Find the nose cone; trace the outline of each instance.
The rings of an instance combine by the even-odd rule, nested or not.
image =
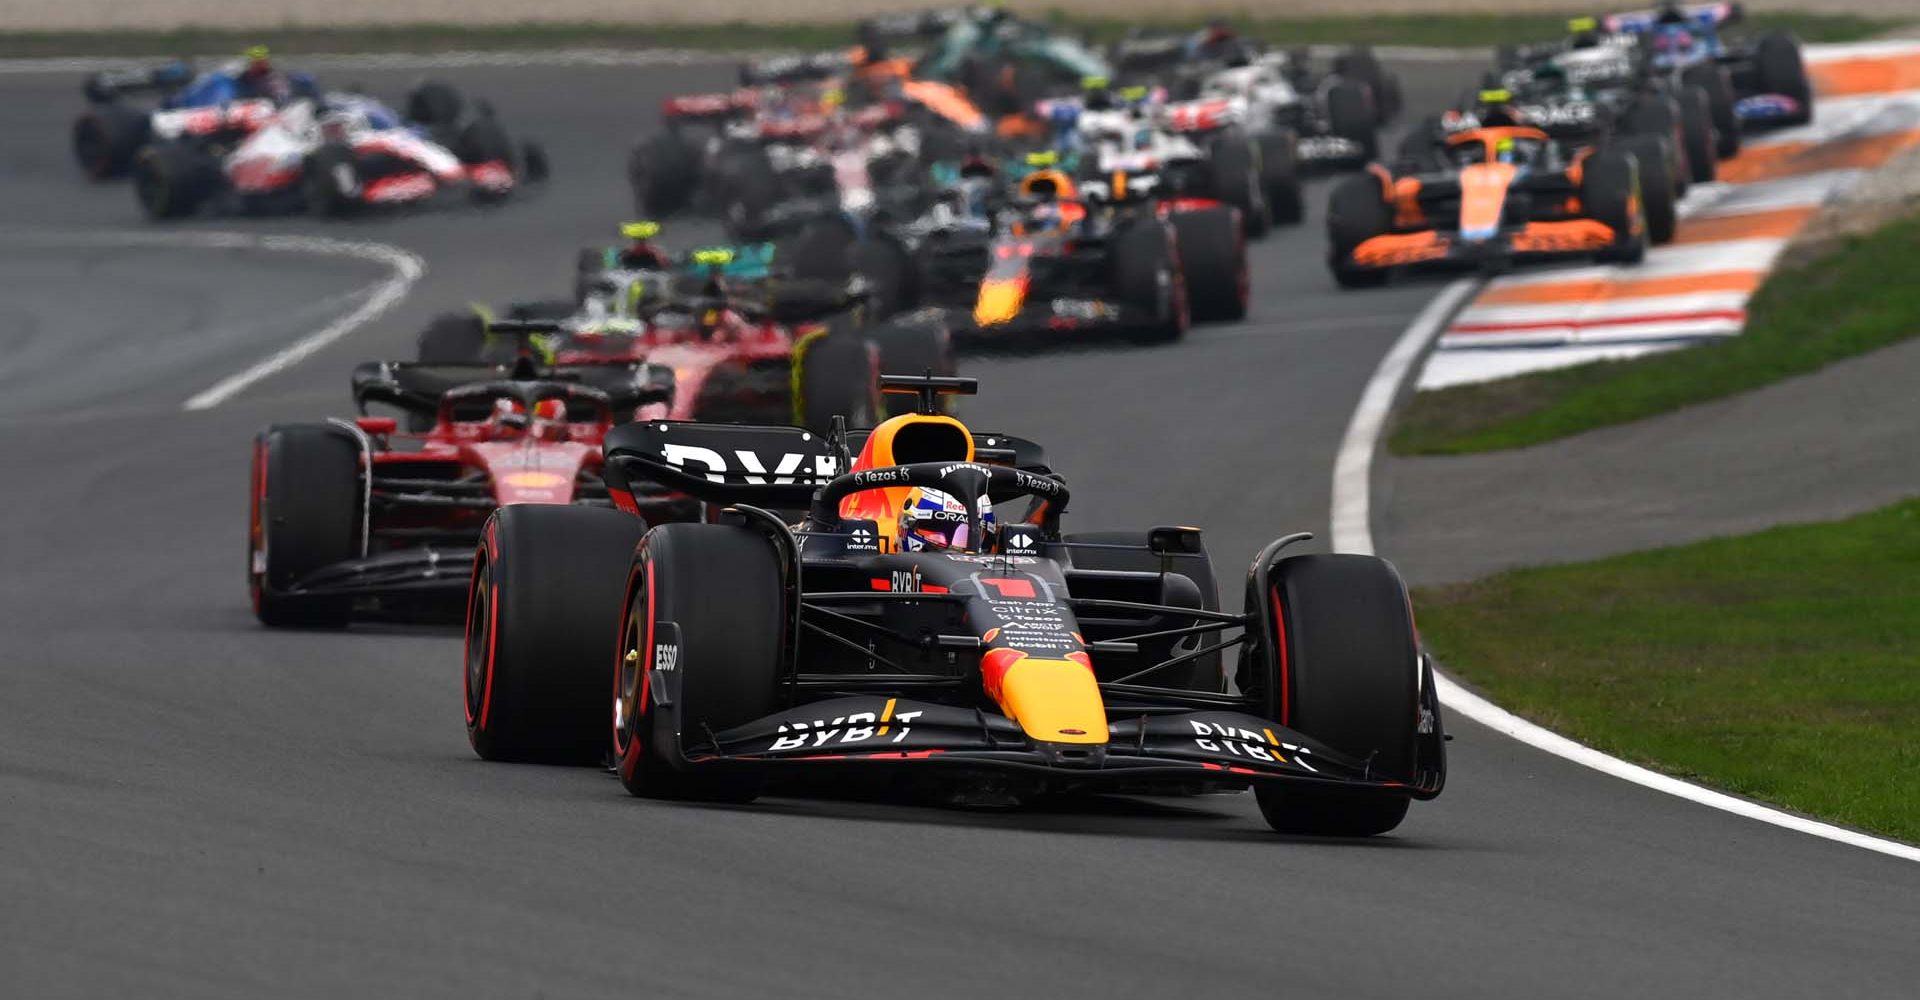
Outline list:
[[[1497,234],[1509,190],[1517,173],[1517,168],[1511,164],[1494,162],[1475,164],[1462,168],[1459,180],[1461,195],[1459,228],[1461,239],[1469,241],[1485,241]]]
[[[1009,660],[999,678],[996,696],[1006,714],[1020,725],[1028,737],[1039,742],[1096,745],[1106,743],[1109,738],[1105,709],[1092,668],[1074,660],[1037,659],[1006,650],[997,650],[988,657]],[[988,675],[995,664],[983,664]],[[996,690],[989,675],[989,691]]]
[[[982,282],[974,311],[975,324],[985,327],[1007,323],[1017,316],[1023,304],[1027,288],[1027,279],[1023,278],[993,279]]]

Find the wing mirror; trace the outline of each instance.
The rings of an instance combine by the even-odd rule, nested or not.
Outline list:
[[[1203,551],[1202,533],[1200,528],[1171,526],[1160,526],[1149,529],[1147,538],[1149,552],[1163,557],[1200,555]]]

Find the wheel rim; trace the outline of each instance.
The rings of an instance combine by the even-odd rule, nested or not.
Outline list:
[[[642,597],[645,573],[643,568],[635,571],[629,583],[629,595],[616,668],[613,716],[613,738],[615,755],[623,762],[639,750],[647,689],[645,681],[651,650],[647,648],[650,610]]]
[[[492,652],[493,589],[491,564],[483,560],[476,571],[472,597],[469,602],[465,641],[465,684],[466,718],[471,728],[486,715],[485,697]]]

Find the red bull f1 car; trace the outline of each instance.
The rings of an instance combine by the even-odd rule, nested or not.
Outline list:
[[[1453,266],[1501,272],[1517,261],[1571,257],[1626,263],[1640,262],[1649,242],[1643,175],[1631,142],[1658,141],[1652,136],[1609,147],[1566,147],[1536,128],[1508,125],[1465,129],[1440,138],[1424,162],[1414,157],[1399,174],[1378,165],[1336,187],[1329,202],[1330,265],[1335,279],[1343,288],[1383,284],[1393,272],[1411,268]]]
[[[489,520],[473,579],[466,630],[465,715],[472,747],[486,760],[607,762],[635,796],[748,802],[780,779],[879,776],[935,786],[966,802],[1068,792],[1178,793],[1254,789],[1268,823],[1282,832],[1362,836],[1394,829],[1413,801],[1437,796],[1445,783],[1444,738],[1430,666],[1417,647],[1406,591],[1392,565],[1369,556],[1293,554],[1301,534],[1274,540],[1253,559],[1243,613],[1222,612],[1198,528],[1074,534],[1061,530],[1070,492],[1033,441],[976,431],[934,411],[938,394],[972,390],[971,379],[887,378],[888,388],[918,393],[920,412],[894,417],[860,437],[814,435],[800,428],[645,422],[614,429],[605,442],[607,484],[619,511],[561,506],[505,506]],[[712,516],[700,522],[646,523],[629,491],[662,481],[707,501]],[[1230,688],[1223,653],[1238,650]]]

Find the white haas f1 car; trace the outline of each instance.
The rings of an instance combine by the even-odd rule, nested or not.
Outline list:
[[[1092,170],[1103,179],[1123,172],[1143,181],[1151,176],[1163,195],[1211,198],[1239,209],[1248,237],[1263,237],[1274,223],[1297,223],[1303,214],[1301,184],[1296,169],[1293,134],[1281,131],[1253,138],[1240,129],[1241,110],[1230,106],[1205,107],[1201,101],[1084,112],[1077,123]]]
[[[380,102],[360,95],[329,93],[321,99],[299,99],[262,118],[231,146],[164,134],[157,115],[155,142],[141,151],[132,168],[136,198],[151,219],[183,218],[209,208],[255,213],[307,210],[322,216],[341,216],[366,207],[420,203],[454,191],[483,202],[504,199],[526,181],[543,181],[548,173],[545,152],[535,143],[516,149],[488,107],[458,130],[410,125]],[[446,144],[436,138],[437,132],[450,134]]]

